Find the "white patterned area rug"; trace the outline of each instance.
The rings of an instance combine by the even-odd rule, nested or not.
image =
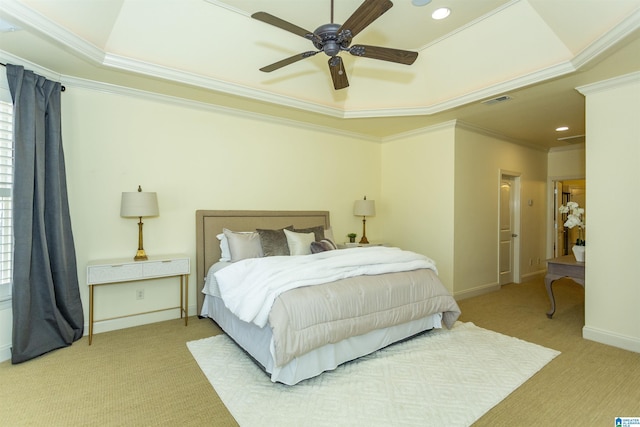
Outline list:
[[[544,347],[477,327],[472,323],[457,322],[451,330],[436,330],[340,366],[334,370],[292,386],[275,383],[224,334],[187,343],[188,348],[230,412],[241,426],[469,426],[521,385],[560,353]]]

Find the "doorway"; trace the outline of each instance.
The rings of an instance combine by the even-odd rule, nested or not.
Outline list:
[[[509,283],[520,283],[520,277],[519,270],[520,262],[520,247],[519,243],[520,225],[520,174],[509,172],[501,172],[500,179],[499,208],[499,285],[503,285]]]
[[[572,179],[570,180],[560,180],[554,181],[553,188],[554,188],[553,221],[554,238],[553,247],[553,257],[555,258],[570,254],[571,248],[577,239],[578,230],[576,228],[570,229],[563,226],[566,219],[563,215],[559,213],[559,207],[570,201],[578,203],[580,207],[586,208],[586,179]],[[583,219],[586,223],[586,214]]]

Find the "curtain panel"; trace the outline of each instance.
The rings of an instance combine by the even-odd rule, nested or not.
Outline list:
[[[21,363],[53,350],[70,345],[84,335],[84,316],[79,290],[75,250],[68,204],[65,168],[61,129],[61,85],[18,66],[7,64],[7,75],[14,106],[14,162],[13,217],[14,243],[12,304],[13,312],[12,363]]]

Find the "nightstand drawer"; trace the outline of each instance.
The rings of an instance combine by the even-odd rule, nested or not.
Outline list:
[[[143,280],[180,276],[180,306],[163,308],[136,314],[148,314],[162,311],[180,309],[180,318],[184,318],[186,327],[188,323],[188,302],[189,292],[188,285],[190,270],[190,258],[184,254],[168,255],[155,256],[143,261],[135,261],[130,258],[92,261],[87,265],[87,284],[89,288],[89,346],[92,342],[94,320],[94,289],[96,285],[101,286]],[[98,320],[109,320],[131,316],[127,315]]]
[[[143,278],[143,264],[115,264],[113,265],[109,265],[89,266],[87,269],[87,273],[88,283],[93,284],[107,283],[125,281],[129,281]]]
[[[145,278],[150,277],[167,276],[174,275],[189,274],[189,259],[175,259],[169,260],[146,262],[143,265],[143,275]]]

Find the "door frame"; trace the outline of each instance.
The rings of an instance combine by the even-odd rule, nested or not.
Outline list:
[[[555,202],[555,195],[554,190],[556,181],[561,181],[584,180],[586,186],[586,178],[585,174],[578,174],[580,175],[554,176],[548,177],[547,186],[548,191],[547,194],[547,228],[546,226],[547,234],[547,239],[546,256],[548,260],[554,257],[554,246],[556,230],[555,225],[555,214],[554,210]]]
[[[497,230],[497,261],[496,268],[498,283],[500,282],[500,201],[500,195],[502,180],[506,177],[513,180],[514,186],[510,193],[511,203],[511,215],[513,219],[513,233],[518,236],[513,238],[512,247],[512,263],[513,283],[521,283],[520,266],[520,255],[521,249],[520,245],[521,239],[521,173],[515,171],[500,169],[498,176],[498,183],[497,187],[498,195],[498,211],[496,228]]]

